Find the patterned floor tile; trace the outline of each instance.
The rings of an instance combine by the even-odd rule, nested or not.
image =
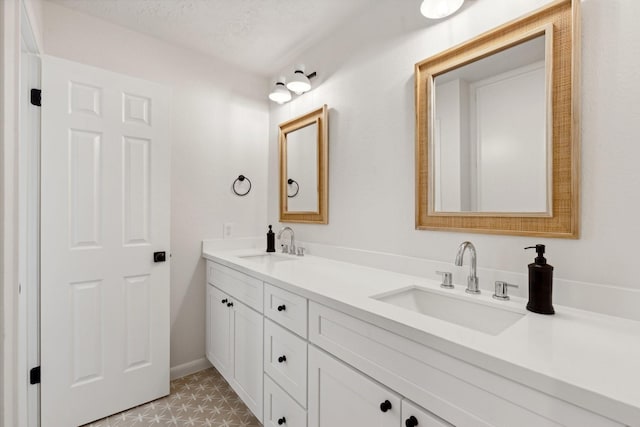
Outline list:
[[[94,422],[82,427],[157,427],[162,426],[185,427],[258,427],[262,426],[235,393],[224,379],[213,367],[192,375],[172,381],[170,387],[170,395],[162,398]]]

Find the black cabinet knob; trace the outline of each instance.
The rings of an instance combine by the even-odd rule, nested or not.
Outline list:
[[[234,305],[233,302],[228,302],[227,305],[227,307],[232,307]]]
[[[406,419],[405,424],[406,427],[415,427],[419,425],[418,420],[414,417],[416,416],[410,416],[410,417]]]
[[[279,312],[284,311],[286,310],[286,306],[283,304],[284,305],[279,305],[277,308],[277,309]]]
[[[226,299],[221,300],[221,303],[224,304],[228,302],[228,299],[224,298]]]
[[[380,409],[382,412],[386,412],[392,409],[392,405],[390,401],[388,400],[386,400],[380,404]]]
[[[287,359],[285,355],[282,355],[284,356],[280,356],[278,359],[278,362],[281,363],[285,362]]]
[[[286,423],[286,419],[285,417],[281,417],[281,418],[277,420],[278,425],[282,425]]]

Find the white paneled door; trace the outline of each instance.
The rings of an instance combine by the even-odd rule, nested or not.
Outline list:
[[[169,394],[169,166],[168,91],[159,85],[57,58],[45,57],[43,62],[41,228],[41,414],[43,427],[77,426]],[[166,262],[154,262],[154,253],[166,252]]]

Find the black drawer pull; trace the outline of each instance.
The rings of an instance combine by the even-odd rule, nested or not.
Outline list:
[[[234,305],[233,302],[228,302],[227,305],[227,307],[232,307]]]
[[[380,409],[382,412],[386,412],[392,409],[392,405],[390,401],[388,400],[386,400],[380,404]]]
[[[228,299],[224,298],[226,299],[221,300],[221,303],[224,304],[228,302]]]
[[[419,425],[418,421],[415,416],[410,416],[407,420],[406,418],[405,425],[407,427],[415,427]]]
[[[283,304],[284,305],[279,305],[277,308],[277,309],[279,312],[284,311],[286,310],[286,306]]]
[[[282,417],[277,421],[278,425],[282,425],[286,423],[286,418],[284,417]]]
[[[278,362],[281,363],[285,362],[287,359],[285,355],[282,355],[284,356],[280,356],[278,359]]]

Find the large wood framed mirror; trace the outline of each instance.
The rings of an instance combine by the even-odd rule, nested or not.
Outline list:
[[[326,104],[318,109],[283,123],[279,125],[280,192],[280,222],[286,222],[328,224],[328,114]]]
[[[578,81],[579,1],[561,0],[416,64],[415,69],[416,117],[416,228],[425,229],[552,237],[577,238],[579,231],[579,113]]]

